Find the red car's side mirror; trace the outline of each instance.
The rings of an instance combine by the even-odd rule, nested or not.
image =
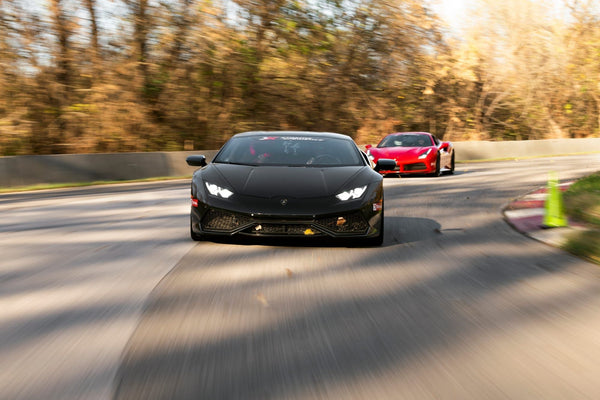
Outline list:
[[[368,144],[365,146],[366,150],[368,150],[373,147],[372,145]]]

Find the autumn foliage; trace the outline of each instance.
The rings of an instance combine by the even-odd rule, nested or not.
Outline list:
[[[600,129],[600,13],[594,0],[569,2],[558,16],[540,0],[482,1],[460,34],[444,26],[423,0],[318,1],[268,0],[134,0],[96,1],[52,0],[30,3],[20,0],[1,0],[0,5],[0,155],[174,150],[216,148],[234,133],[259,129],[299,129],[347,133],[361,143],[374,142],[384,134],[402,130],[427,130],[446,140],[509,140],[599,136]]]

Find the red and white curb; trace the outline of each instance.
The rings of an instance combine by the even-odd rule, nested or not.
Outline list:
[[[566,236],[574,230],[582,228],[570,221],[568,227],[564,227],[544,229],[543,224],[545,210],[544,205],[547,195],[547,188],[543,187],[510,203],[503,211],[505,219],[514,229],[535,239],[554,246],[560,246],[566,242]],[[574,182],[567,182],[559,185],[559,189],[564,192]]]

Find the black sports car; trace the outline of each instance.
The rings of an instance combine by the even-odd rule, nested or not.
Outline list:
[[[373,170],[365,153],[361,151],[350,137],[335,133],[279,131],[275,132],[248,132],[235,135],[221,148],[209,165],[203,155],[188,156],[188,165],[202,167],[193,174],[191,186],[191,237],[195,240],[202,240],[209,236],[227,236],[240,235],[259,236],[360,238],[362,244],[379,245],[383,242],[384,205],[382,177],[376,170],[388,170],[396,166],[393,160],[381,159]]]

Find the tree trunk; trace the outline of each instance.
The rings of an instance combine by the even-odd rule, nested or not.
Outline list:
[[[92,79],[94,80],[102,74],[101,61],[101,57],[99,45],[98,30],[96,14],[95,9],[95,0],[86,0],[86,6],[90,15],[91,33],[91,59],[93,67]]]
[[[58,43],[58,47],[56,57],[56,82],[60,85],[55,94],[54,105],[57,109],[56,118],[49,126],[50,143],[52,147],[50,151],[53,153],[62,153],[66,150],[63,145],[66,144],[68,135],[68,125],[65,116],[65,108],[70,104],[72,88],[72,67],[71,63],[69,42],[70,36],[69,22],[64,12],[61,0],[51,0],[50,5],[54,28]],[[53,129],[56,132],[52,133]]]
[[[148,33],[150,29],[149,27],[148,8],[148,0],[138,0],[133,4],[134,20],[134,53],[137,64],[138,78],[136,79],[136,83],[141,93],[142,100],[145,100],[144,94],[150,81],[149,79],[148,60]]]

